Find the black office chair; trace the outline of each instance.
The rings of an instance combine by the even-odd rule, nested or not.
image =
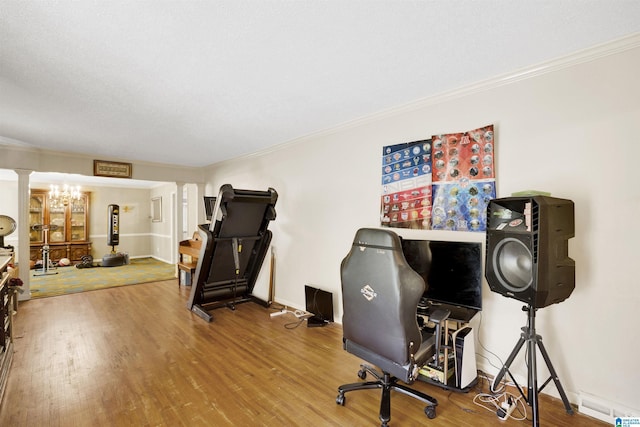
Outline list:
[[[428,418],[435,418],[437,400],[398,381],[410,384],[417,378],[418,371],[435,352],[436,337],[430,333],[423,339],[417,320],[417,306],[425,288],[424,280],[406,262],[398,235],[389,230],[364,228],[357,231],[351,250],[341,264],[341,272],[343,307],[343,346],[345,350],[378,367],[383,372],[379,373],[373,368],[363,364],[357,375],[364,380],[369,373],[377,380],[342,385],[338,389],[337,404],[345,405],[345,393],[356,390],[382,388],[382,393],[379,417],[383,427],[387,426],[390,419],[390,393],[394,390],[413,397],[427,404],[424,411]]]

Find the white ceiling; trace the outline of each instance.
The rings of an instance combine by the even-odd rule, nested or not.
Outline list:
[[[382,111],[537,64],[640,31],[640,1],[632,0],[428,0],[340,0],[80,1],[59,0],[54,2],[0,0],[0,143],[88,154],[101,158],[117,158],[200,167],[247,154]]]

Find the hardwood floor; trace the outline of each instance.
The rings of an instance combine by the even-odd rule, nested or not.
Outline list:
[[[21,304],[15,320],[16,351],[4,400],[0,409],[0,426],[296,426],[378,426],[379,390],[347,393],[346,406],[335,404],[338,385],[356,381],[360,360],[341,349],[341,326],[334,324],[324,328],[291,327],[296,318],[292,315],[270,318],[268,309],[252,303],[238,305],[235,311],[224,308],[212,311],[214,321],[208,324],[185,308],[188,289],[178,289],[175,280],[27,301]],[[392,396],[391,426],[431,425],[436,426],[530,425],[531,421],[499,421],[495,414],[476,406],[472,401],[478,391],[487,392],[486,382],[479,383],[478,390],[465,394],[449,392],[417,381],[414,386],[438,399],[437,417],[431,421],[424,415],[422,403],[397,393]],[[567,415],[560,401],[541,394],[541,426],[604,426],[611,425],[579,414]]]

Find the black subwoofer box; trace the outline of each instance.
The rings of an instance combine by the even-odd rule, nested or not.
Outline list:
[[[491,290],[504,295],[527,303],[534,307],[543,307],[563,301],[570,296],[575,287],[575,261],[568,256],[568,240],[574,236],[574,203],[570,200],[544,196],[532,196],[530,197],[509,197],[490,201],[487,211],[487,236],[485,275]]]

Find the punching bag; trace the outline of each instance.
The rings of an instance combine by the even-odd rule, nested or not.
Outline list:
[[[108,207],[108,225],[107,240],[107,244],[113,247],[117,246],[119,243],[119,206],[115,204],[110,204]]]

